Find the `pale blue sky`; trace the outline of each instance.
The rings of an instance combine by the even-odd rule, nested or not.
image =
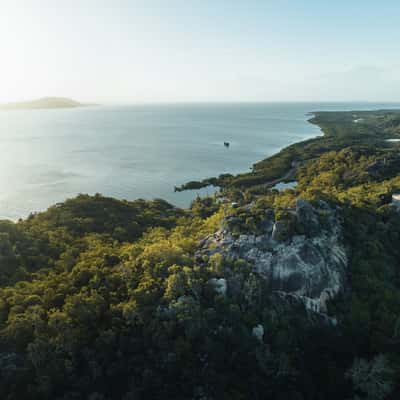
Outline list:
[[[257,0],[67,0],[0,0],[0,102],[55,95],[72,97],[84,101],[119,103],[179,101],[293,101],[331,100],[400,101],[400,23],[400,1],[375,1]]]

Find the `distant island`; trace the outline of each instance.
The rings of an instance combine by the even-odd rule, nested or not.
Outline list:
[[[69,98],[59,97],[45,97],[43,98],[37,99],[29,101],[8,103],[6,104],[0,105],[0,110],[15,110],[38,109],[43,109],[66,108],[73,108],[87,106],[94,104],[84,104]]]

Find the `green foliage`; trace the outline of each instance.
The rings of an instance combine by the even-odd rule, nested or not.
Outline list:
[[[357,391],[359,391],[364,398],[372,400],[384,400],[392,392],[394,384],[394,372],[387,360],[383,355],[379,355],[369,362],[363,359],[356,359],[353,364],[347,375],[352,381]]]
[[[353,113],[317,113],[312,121],[322,127],[326,136],[290,146],[274,156],[255,165],[251,173],[236,176],[224,175],[206,182],[223,187],[218,197],[194,200],[190,210],[180,210],[161,200],[120,201],[100,196],[81,195],[17,223],[0,220],[0,398],[9,400],[20,399],[269,399],[288,400],[385,399],[398,394],[400,363],[400,214],[390,203],[392,194],[400,190],[400,163],[396,149],[381,139],[400,133],[400,114],[383,111],[371,113],[357,113],[357,124]],[[228,229],[234,234],[260,234],[271,228],[272,217],[287,228],[287,237],[295,234],[292,208],[298,196],[313,201],[322,199],[337,207],[343,217],[344,237],[348,250],[348,289],[328,305],[330,313],[336,317],[338,325],[312,323],[302,307],[277,301],[264,278],[259,276],[244,260],[232,260],[219,253],[199,259],[196,252],[202,239],[220,229]],[[280,192],[268,190],[270,182],[289,172],[296,175],[298,187]],[[253,328],[260,325],[265,331],[262,342],[252,335]],[[227,292],[216,291],[215,281],[227,283]]]

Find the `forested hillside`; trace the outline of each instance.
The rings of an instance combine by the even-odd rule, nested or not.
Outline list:
[[[256,164],[251,173],[213,178],[222,188],[213,198],[196,199],[189,210],[178,209],[162,200],[121,201],[101,196],[80,195],[16,223],[0,221],[0,398],[9,400],[26,399],[90,400],[139,399],[196,399],[200,400],[241,399],[316,400],[398,399],[400,395],[400,209],[391,199],[400,191],[400,146],[385,140],[400,137],[400,112],[380,112],[316,113],[312,121],[322,127],[325,136],[290,146],[274,156]],[[267,275],[261,267],[277,254],[299,248],[295,256],[307,260],[311,279],[320,279],[316,288],[299,279],[295,257],[288,265],[290,276]],[[347,253],[336,263],[343,271],[333,292],[323,298],[323,309],[310,306],[322,299],[331,263],[323,246],[336,234],[335,245]],[[298,186],[281,191],[271,189],[270,182],[288,173]],[[322,267],[320,276],[313,278],[313,265]]]

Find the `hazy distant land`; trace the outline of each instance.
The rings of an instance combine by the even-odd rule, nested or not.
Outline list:
[[[38,109],[42,109],[65,108],[72,108],[88,106],[93,104],[84,104],[69,98],[59,97],[45,97],[43,98],[37,99],[30,101],[9,103],[0,105],[0,110],[15,110]]]

